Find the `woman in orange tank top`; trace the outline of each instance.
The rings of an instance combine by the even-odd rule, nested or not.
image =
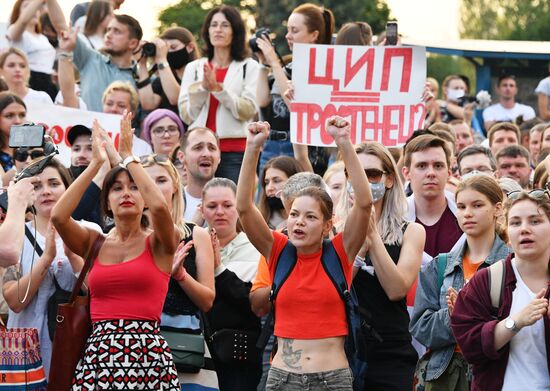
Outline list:
[[[249,124],[249,133],[237,191],[237,207],[242,224],[251,242],[268,261],[272,275],[282,249],[289,240],[297,251],[296,265],[281,290],[275,303],[276,312],[275,329],[279,348],[274,358],[268,377],[266,390],[296,390],[300,389],[323,390],[334,386],[344,390],[352,390],[352,378],[344,348],[344,341],[347,334],[347,324],[344,306],[320,262],[323,239],[332,230],[332,201],[326,191],[307,187],[293,200],[287,223],[289,237],[271,231],[253,202],[254,174],[261,148],[268,137],[270,126],[266,121]],[[356,201],[347,218],[345,230],[332,240],[347,279],[350,285],[353,261],[366,236],[372,204],[372,197],[367,179],[350,139],[350,124],[342,118],[334,116],[327,121],[326,130],[333,138],[344,160],[356,197]]]

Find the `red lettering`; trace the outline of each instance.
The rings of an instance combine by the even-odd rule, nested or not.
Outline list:
[[[400,72],[393,72],[393,74],[401,76],[400,92],[408,92],[410,87],[410,83],[412,67],[412,48],[385,48],[382,74],[381,91],[388,91],[389,87],[389,80],[392,73],[391,70],[392,59],[395,57],[403,57],[403,66]]]
[[[332,85],[335,89],[339,90],[339,81],[333,79],[334,53],[334,48],[327,48],[327,55],[325,65],[325,76],[317,76],[315,68],[316,62],[316,56],[318,48],[312,47],[310,50],[308,82],[309,84]]]
[[[409,121],[408,119],[409,124],[408,131],[405,135],[405,127],[402,128],[403,131],[398,133],[398,143],[403,144],[407,141],[411,134],[417,129],[423,129],[424,121],[426,113],[426,106],[422,103],[415,105],[409,105]],[[418,118],[418,122],[415,126],[415,121],[417,117],[417,112],[420,112],[420,116]]]
[[[50,136],[52,137],[55,144],[59,144],[63,141],[64,141],[65,132],[62,127],[58,125],[54,125],[49,132]]]
[[[374,56],[375,50],[372,48],[367,50],[353,65],[351,64],[352,58],[353,49],[348,47],[346,54],[346,63],[345,72],[344,87],[347,86],[365,64],[367,64],[365,74],[365,90],[370,91],[372,88],[373,71],[374,63]]]
[[[362,127],[361,131],[360,138],[357,142],[370,141],[379,141],[380,139],[379,133],[381,129],[381,125],[379,119],[379,113],[380,109],[379,106],[365,106],[361,108],[363,116]],[[368,129],[372,131],[372,137],[367,137],[367,133]],[[369,113],[372,113],[372,121],[369,120]]]
[[[382,138],[382,144],[387,147],[396,145],[397,138],[391,138],[391,131],[395,130],[399,133],[399,129],[402,129],[404,127],[405,105],[389,105],[383,107],[383,115]],[[394,111],[398,113],[398,120],[397,124],[393,123],[392,119]]]
[[[291,103],[291,113],[296,113],[296,121],[297,125],[296,132],[296,143],[304,143],[304,115],[307,115],[309,111],[309,104],[305,103]],[[320,106],[318,106],[318,109],[321,110]]]

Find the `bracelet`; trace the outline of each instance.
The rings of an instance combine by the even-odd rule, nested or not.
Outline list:
[[[151,84],[151,78],[148,77],[148,78],[142,81],[137,82],[136,85],[138,88],[139,89],[143,88]]]
[[[177,274],[172,276],[173,279],[179,282],[183,282],[186,278],[187,274],[185,267],[182,266],[179,270]]]
[[[60,52],[58,53],[57,53],[56,57],[58,60],[61,59],[66,59],[70,61],[72,61],[74,57],[73,53],[71,52]]]

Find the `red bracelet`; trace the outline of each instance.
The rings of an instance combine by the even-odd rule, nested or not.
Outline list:
[[[182,266],[177,273],[177,274],[172,276],[174,279],[175,280],[179,282],[183,282],[185,279],[187,275],[187,273],[185,267]]]

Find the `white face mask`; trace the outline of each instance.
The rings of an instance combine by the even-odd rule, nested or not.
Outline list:
[[[447,96],[448,100],[454,101],[457,102],[458,100],[459,99],[465,95],[465,91],[460,89],[448,89],[447,92]]]

